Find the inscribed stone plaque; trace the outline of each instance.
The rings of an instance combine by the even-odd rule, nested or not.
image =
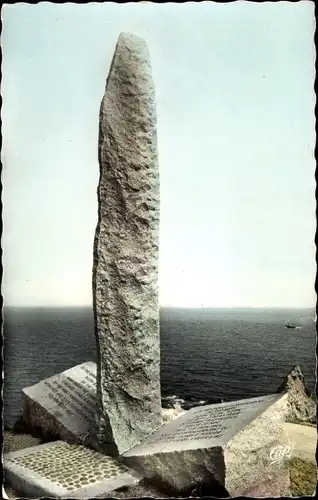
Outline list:
[[[164,481],[178,496],[189,496],[183,492],[191,492],[198,483],[208,485],[216,481],[229,493],[223,496],[241,496],[265,480],[270,482],[274,478],[282,478],[277,484],[277,495],[285,495],[288,481],[288,466],[282,460],[272,463],[271,458],[272,450],[285,449],[287,444],[284,426],[288,394],[276,394],[268,396],[202,407],[194,408],[154,433],[143,442],[122,455],[126,465],[136,470],[151,482],[156,483]]]
[[[96,364],[93,362],[86,362],[40,382],[30,387],[23,389],[24,411],[24,418],[31,427],[40,427],[45,431],[55,433],[65,440],[72,439],[81,441],[88,432],[90,432],[95,425],[95,415],[97,411],[96,386]]]
[[[61,441],[57,441],[17,451],[4,455],[4,466],[7,482],[24,495],[66,498],[95,498],[102,497],[108,492],[120,487],[138,483],[141,477],[120,463],[109,457],[79,445],[71,445]]]
[[[275,394],[261,397],[252,398],[231,402],[197,407],[190,410],[175,420],[163,426],[146,439],[140,444],[123,454],[124,457],[128,457],[176,451],[191,450],[221,446],[228,442],[232,437],[249,424],[282,396]]]

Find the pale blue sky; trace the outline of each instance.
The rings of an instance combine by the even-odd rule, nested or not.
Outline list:
[[[146,39],[150,51],[157,98],[159,155],[161,183],[160,280],[160,301],[162,305],[192,307],[223,307],[256,306],[309,307],[314,305],[315,252],[314,145],[314,23],[313,2],[236,3],[220,4],[211,2],[176,4],[52,4],[44,2],[36,5],[18,4],[3,7],[2,63],[3,175],[4,233],[2,238],[4,274],[3,291],[5,303],[13,305],[79,305],[92,303],[91,285],[93,240],[97,219],[97,189],[99,173],[97,152],[99,107],[116,41],[120,32],[129,31]]]

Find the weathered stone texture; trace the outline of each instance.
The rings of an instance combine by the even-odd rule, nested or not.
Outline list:
[[[145,42],[132,34],[121,34],[117,44],[100,110],[100,126],[99,147],[100,179],[98,191],[99,203],[99,219],[95,235],[93,285],[95,323],[98,357],[97,389],[100,406],[98,440],[102,448],[113,454],[122,453],[135,445],[161,425],[159,317],[158,288],[159,188],[159,176],[157,146],[155,96],[148,50]]]
[[[250,495],[250,490],[256,491],[259,486],[261,492],[266,488],[263,494],[267,496],[289,495],[289,478],[288,457],[284,456],[281,460],[273,462],[271,458],[271,452],[276,448],[285,449],[292,446],[284,430],[284,422],[286,417],[287,395],[282,393],[282,397],[226,444],[223,449],[226,468],[226,486],[231,496]]]
[[[308,389],[305,383],[304,377],[298,365],[295,365],[289,374],[285,378],[283,382],[279,387],[278,392],[288,392],[288,409],[286,419],[287,421],[295,423],[316,423],[316,419],[317,407],[315,402],[312,398]]]
[[[250,422],[244,420],[243,428],[237,427],[237,431],[232,435],[220,440],[219,446],[214,446],[170,452],[152,453],[154,447],[149,446],[148,453],[141,454],[135,453],[133,449],[123,457],[128,466],[136,470],[144,476],[155,482],[161,481],[180,495],[187,492],[184,496],[188,496],[188,492],[195,488],[197,484],[208,486],[213,478],[217,486],[224,489],[232,496],[248,495],[252,492],[260,491],[263,496],[289,495],[289,480],[288,455],[284,456],[279,460],[273,461],[271,457],[272,450],[279,449],[285,450],[291,448],[291,444],[284,430],[284,423],[286,416],[288,394],[283,394],[272,399],[273,403],[257,417]],[[233,422],[233,430],[237,424]]]

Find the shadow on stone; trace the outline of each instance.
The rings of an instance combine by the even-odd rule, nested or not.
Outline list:
[[[45,428],[41,427],[33,426],[32,427],[28,426],[26,422],[24,421],[23,416],[20,416],[14,424],[10,432],[15,435],[20,435],[24,434],[29,435],[40,440],[41,442],[45,443],[57,440],[59,439],[59,435],[51,432],[45,431]]]
[[[123,493],[129,492],[132,497],[132,489],[137,491],[135,492],[141,496],[161,497],[161,494],[164,498],[167,497],[181,498],[190,497],[206,497],[225,498],[229,498],[230,495],[226,488],[222,485],[211,475],[205,479],[195,481],[186,488],[179,490],[173,487],[159,478],[151,478],[153,479],[146,478],[141,481],[138,486],[132,488],[126,487],[117,491]]]

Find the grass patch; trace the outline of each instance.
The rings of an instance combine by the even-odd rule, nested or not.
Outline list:
[[[313,495],[316,489],[317,481],[317,467],[314,462],[297,457],[291,458],[289,463],[290,477],[290,484],[291,492],[292,496],[296,496]]]

